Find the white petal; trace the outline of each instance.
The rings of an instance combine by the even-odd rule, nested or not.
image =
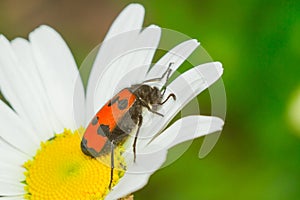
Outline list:
[[[138,190],[146,185],[150,176],[157,170],[160,168],[166,159],[167,150],[172,147],[182,142],[196,138],[214,132],[221,130],[224,123],[223,120],[216,117],[202,116],[190,116],[181,119],[177,121],[160,135],[152,141],[149,145],[144,148],[142,152],[138,153],[136,163],[129,165],[127,170],[125,174],[120,181],[107,196],[105,200],[117,199],[125,196]],[[132,160],[128,162],[132,164]],[[131,154],[130,151],[126,153]],[[130,157],[132,158],[132,154]]]
[[[0,139],[0,147],[1,151],[0,158],[1,162],[6,163],[12,165],[20,166],[26,161],[30,159],[30,157],[20,151],[19,151],[3,141],[3,140]]]
[[[0,39],[0,61],[1,65],[0,70],[0,85],[4,95],[18,114],[22,120],[34,129],[37,137],[41,140],[44,140],[49,138],[53,131],[50,126],[49,121],[45,112],[45,104],[42,100],[42,90],[37,89],[42,86],[34,82],[37,71],[33,75],[32,70],[35,66],[32,57],[31,50],[27,41],[19,38],[13,41],[11,46],[9,42],[3,35]]]
[[[151,69],[148,73],[145,80],[161,77],[164,72],[166,71],[170,64],[171,63],[173,63],[170,68],[172,70],[170,75],[176,71],[179,67],[192,53],[200,44],[197,40],[194,39],[183,42],[175,47],[174,48],[167,52],[167,54],[162,57]],[[164,82],[163,79],[162,82]]]
[[[7,164],[5,163],[0,163],[0,181],[20,182],[25,180],[25,175],[23,174],[26,170],[23,168],[19,166]]]
[[[140,132],[140,138],[144,140],[141,143],[149,142],[149,139],[153,138],[154,134],[159,133],[170,121],[189,101],[195,97],[218,79],[221,75],[223,71],[222,65],[218,61],[213,63],[207,63],[193,68],[184,73],[167,86],[167,91],[165,95],[166,96],[170,93],[174,93],[176,96],[176,101],[170,100],[163,105],[159,111],[161,113],[165,115],[163,117],[156,115],[151,115],[148,126],[142,126]]]
[[[7,142],[16,148],[29,155],[32,156],[36,153],[35,152],[39,146],[39,140],[37,140],[34,136],[34,131],[31,129],[25,124],[20,119],[9,107],[0,100],[0,136]]]
[[[145,13],[144,9],[141,5],[137,4],[131,4],[122,11],[113,23],[104,40],[99,50],[89,76],[87,87],[86,100],[86,105],[87,109],[86,114],[87,123],[95,113],[103,104],[108,99],[103,99],[102,95],[103,96],[108,96],[111,89],[106,81],[104,85],[99,85],[99,77],[102,77],[105,72],[111,63],[125,53],[129,51],[137,38],[141,30]],[[94,100],[99,101],[95,108],[94,104]],[[113,74],[118,73],[114,68],[113,70]],[[97,98],[100,93],[101,98],[99,99]]]
[[[125,174],[121,179],[119,182],[106,197],[105,200],[115,200],[123,197],[136,191],[146,185],[151,174],[135,174],[125,173]]]
[[[95,70],[92,70],[88,86],[87,101],[87,106],[95,106],[92,108],[87,107],[89,114],[87,115],[90,119],[98,109],[102,107],[106,101],[107,101],[116,93],[122,89],[131,85],[142,82],[148,69],[159,42],[161,31],[159,27],[152,25],[147,28],[140,33],[136,31],[123,34],[104,43],[99,53],[101,54],[103,47],[112,46],[116,46],[121,49],[123,45],[123,50],[118,52],[119,54],[110,53],[111,59],[107,64],[103,63],[105,58],[102,60],[96,61],[94,66]],[[95,73],[98,73],[97,79],[94,79]],[[122,40],[114,45],[109,43],[114,43],[119,40]],[[107,68],[103,71],[100,71],[104,68]],[[113,54],[115,57],[111,57]],[[98,68],[98,72],[96,72]]]
[[[25,198],[22,196],[13,196],[7,197],[8,196],[4,197],[0,197],[1,200],[22,200]]]
[[[168,149],[180,143],[190,140],[212,133],[222,130],[224,123],[222,119],[216,117],[210,116],[189,116],[178,120],[168,128],[164,131],[157,137],[147,146],[144,148],[147,148],[146,152],[155,150],[160,149]]]
[[[155,25],[150,25],[141,32],[134,42],[134,47],[126,52],[117,60],[116,64],[122,65],[122,71],[118,71],[118,76],[115,81],[118,83],[114,83],[115,89],[113,90],[117,92],[126,87],[130,87],[131,85],[136,84],[142,83],[145,79],[147,71],[148,71],[160,40],[161,32],[161,28]]]
[[[167,155],[167,149],[165,148],[161,148],[159,149],[157,148],[149,150],[153,146],[148,146],[144,149],[138,149],[136,157],[136,161],[134,164],[133,159],[133,151],[129,150],[122,155],[125,159],[127,164],[127,168],[126,173],[142,174],[147,173],[152,173],[159,169],[161,165],[165,162]]]
[[[42,26],[33,31],[29,36],[33,50],[35,61],[42,79],[44,88],[52,107],[54,110],[56,115],[59,120],[60,124],[56,124],[55,131],[58,132],[62,132],[65,127],[74,129],[83,124],[76,124],[75,122],[73,110],[74,104],[74,97],[79,98],[78,102],[81,102],[82,106],[84,105],[84,91],[76,64],[72,55],[67,45],[58,33],[48,26]],[[76,88],[75,85],[77,82],[81,83]]]
[[[44,91],[42,82],[38,73],[37,68],[34,62],[33,53],[29,43],[27,40],[20,38],[16,38],[10,43],[19,62],[19,65],[15,66],[18,72],[14,80],[18,80],[16,84],[20,84],[23,90],[26,88],[26,92],[30,98],[30,102],[24,103],[23,106],[27,108],[26,110],[28,113],[26,118],[21,118],[32,125],[36,132],[36,135],[41,136],[41,135],[45,136],[40,140],[46,140],[53,136],[54,131],[52,125],[51,127],[49,116],[52,114],[48,111],[49,109],[49,102]]]
[[[114,77],[119,77],[118,75],[119,71],[118,71],[120,67],[125,67],[123,66],[119,66],[115,65],[111,66],[115,60],[125,53],[128,49],[132,48],[133,41],[136,39],[139,32],[139,30],[135,30],[125,34],[123,34],[110,40],[105,41],[102,43],[90,73],[87,86],[86,101],[87,112],[86,117],[87,115],[87,121],[89,121],[98,109],[106,102],[113,91],[110,87],[110,84],[113,84],[111,79],[117,79]],[[104,78],[109,79],[104,82]],[[112,68],[117,66],[117,69]]]
[[[131,4],[124,8],[123,10],[115,20],[111,26],[105,38],[105,40],[107,40],[112,38],[122,33],[124,33],[129,31],[136,30],[141,28],[144,20],[144,16],[145,12],[144,7],[139,4]]]
[[[4,196],[9,195],[9,196],[16,195],[20,195],[25,194],[24,187],[24,185],[20,183],[16,182],[12,182],[0,180],[0,196]]]

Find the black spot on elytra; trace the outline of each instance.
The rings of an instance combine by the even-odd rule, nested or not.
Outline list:
[[[95,116],[92,121],[92,123],[91,121],[92,125],[96,125],[97,124],[99,120],[98,116]]]
[[[97,134],[103,136],[103,137],[107,137],[109,135],[110,131],[109,132],[109,127],[110,126],[106,125],[101,124],[98,128],[97,130]]]
[[[119,96],[118,96],[113,99],[109,101],[108,106],[110,107],[111,106],[118,101],[119,101]]]
[[[117,102],[118,103],[118,107],[121,111],[122,110],[126,109],[128,105],[128,101],[127,99],[119,100],[120,97],[118,96],[109,101],[108,105],[109,107],[113,105],[113,104]]]
[[[122,99],[124,100],[118,101],[118,108],[121,110],[123,110],[127,108],[128,104],[128,100],[126,99]]]

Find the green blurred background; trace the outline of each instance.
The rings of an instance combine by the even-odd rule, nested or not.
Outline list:
[[[168,0],[160,1],[151,0],[137,1],[145,6],[146,10],[145,26],[154,23],[162,27],[176,30],[198,40],[214,59],[222,62],[225,69],[223,79],[226,88],[228,105],[226,124],[220,139],[212,152],[202,160],[198,160],[198,151],[201,145],[202,139],[195,140],[187,152],[173,164],[156,172],[151,178],[147,186],[135,194],[135,199],[139,200],[168,199],[178,200],[187,199],[202,199],[217,200],[222,199],[261,200],[300,199],[300,66],[300,1],[260,0],[246,0],[242,1],[232,0],[223,1],[219,0],[205,1],[194,0],[176,1]],[[88,1],[56,0],[29,0],[25,1],[9,0],[0,0],[0,32],[10,39],[19,36],[25,37],[36,27],[41,24],[49,24],[62,34],[73,52],[79,66],[84,58],[103,38],[113,20],[123,8],[132,1],[106,1],[92,0]],[[204,99],[204,105],[208,104]]]

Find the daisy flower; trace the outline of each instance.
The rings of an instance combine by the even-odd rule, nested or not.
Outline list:
[[[97,55],[90,74],[86,91],[85,91],[77,66],[67,45],[58,33],[48,26],[41,26],[29,34],[29,40],[17,38],[10,42],[1,34],[0,39],[0,85],[1,91],[8,104],[0,100],[0,161],[0,199],[117,199],[126,197],[144,186],[152,174],[160,168],[166,159],[168,149],[182,142],[222,130],[223,120],[212,116],[188,116],[178,120],[167,128],[166,127],[173,117],[191,100],[217,80],[224,70],[219,62],[213,62],[196,66],[182,74],[173,81],[167,85],[166,94],[174,93],[177,97],[176,101],[171,100],[165,103],[159,111],[165,116],[149,115],[141,127],[137,145],[137,157],[134,163],[132,149],[116,150],[116,159],[120,167],[114,170],[112,189],[107,186],[110,181],[110,166],[86,155],[82,152],[80,146],[81,138],[86,126],[100,108],[115,94],[121,89],[154,78],[161,77],[169,65],[171,66],[171,75],[200,44],[195,40],[189,40],[177,45],[162,57],[154,66],[150,68],[151,62],[160,40],[161,30],[158,26],[152,25],[142,30],[144,8],[137,4],[131,4],[125,8],[112,25]],[[160,86],[164,85],[165,79],[151,84]],[[103,160],[109,159],[110,155],[102,155]],[[128,139],[124,146],[128,145],[132,139]],[[120,170],[126,166],[126,171]]]

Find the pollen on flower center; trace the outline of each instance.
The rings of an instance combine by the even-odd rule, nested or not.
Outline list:
[[[76,134],[66,129],[62,134],[57,134],[54,138],[42,143],[40,148],[37,152],[33,159],[28,161],[23,165],[26,170],[25,174],[26,178],[25,183],[26,184],[25,189],[26,192],[25,199],[44,199],[42,200],[52,199],[103,199],[109,191],[108,187],[110,180],[110,166],[83,154],[80,147],[80,137]],[[113,185],[117,183],[119,179],[123,176],[124,172],[116,169],[114,170]],[[117,148],[115,155],[120,165],[124,165],[123,159],[120,155],[120,152]],[[110,155],[104,155],[103,160],[109,160]]]

